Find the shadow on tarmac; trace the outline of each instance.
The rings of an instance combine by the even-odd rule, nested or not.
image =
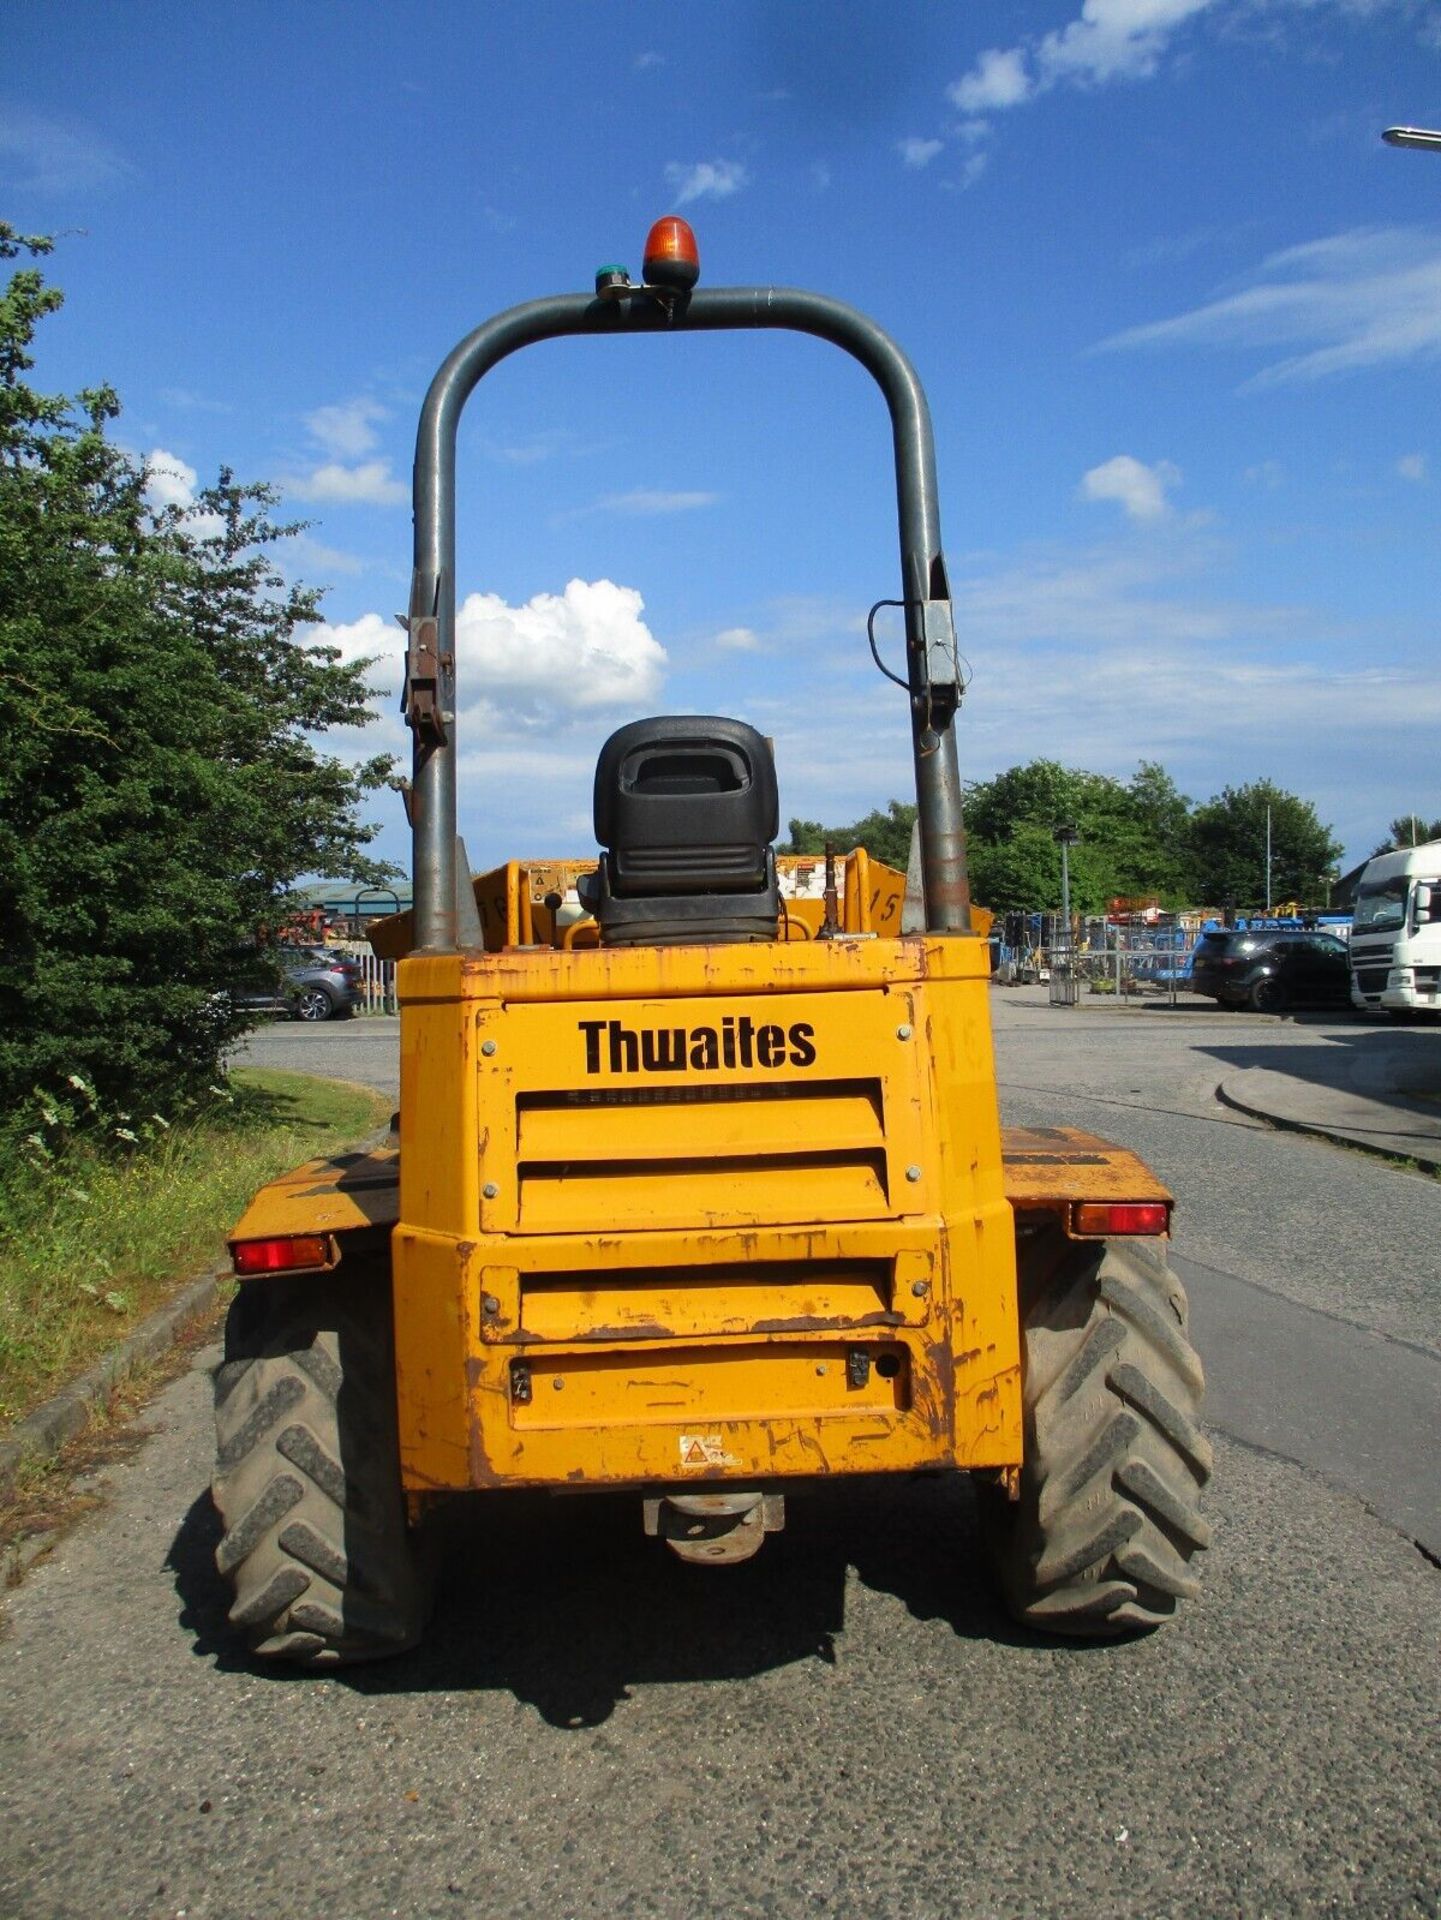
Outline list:
[[[1435,1027],[1373,1026],[1329,1028],[1326,1046],[1290,1043],[1270,1029],[1270,1036],[1258,1036],[1256,1041],[1229,1044],[1196,1042],[1196,1052],[1209,1055],[1230,1069],[1258,1069],[1280,1074],[1307,1085],[1381,1098],[1413,1088],[1441,1088],[1441,1030]]]
[[[685,1565],[641,1531],[638,1495],[497,1494],[459,1499],[435,1518],[446,1539],[435,1612],[424,1643],[396,1661],[325,1672],[362,1695],[492,1689],[508,1691],[555,1728],[577,1730],[602,1725],[637,1686],[741,1679],[809,1658],[833,1664],[844,1618],[848,1568],[870,1589],[898,1597],[917,1620],[942,1619],[955,1634],[1049,1653],[1052,1644],[1013,1628],[987,1582],[972,1492],[963,1475],[870,1480],[810,1488],[788,1499],[787,1525],[748,1563],[711,1569]],[[195,1653],[227,1671],[252,1671],[282,1683],[304,1684],[309,1675],[253,1662],[227,1620],[228,1592],[213,1563],[221,1526],[207,1490],[192,1504],[167,1557]]]

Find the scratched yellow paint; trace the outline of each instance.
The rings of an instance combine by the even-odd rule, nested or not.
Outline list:
[[[986,998],[989,960],[981,939],[864,937],[655,950],[535,947],[404,959],[398,973],[403,1059],[400,1222],[394,1240],[401,1452],[411,1491],[479,1485],[615,1484],[1017,1464],[1021,1447],[1013,1217],[1003,1186]],[[698,1432],[721,1439],[700,1468],[685,1465],[683,1443]]]
[[[789,858],[799,888],[772,943],[658,949],[598,947],[592,926],[561,926],[552,908],[589,862],[511,863],[473,881],[485,949],[400,960],[401,1136],[394,1149],[351,1162],[313,1163],[257,1195],[235,1238],[328,1229],[367,1247],[391,1235],[403,1477],[410,1493],[489,1486],[646,1485],[955,1467],[1016,1467],[1022,1460],[1015,1208],[1066,1210],[1073,1195],[1145,1199],[1163,1191],[1132,1157],[1062,1129],[1013,1136],[1002,1155],[989,1021],[987,945],[981,935],[898,937],[904,879],[857,851],[842,862],[841,939],[820,938],[822,902],[808,893],[820,862]],[[406,915],[381,931],[377,950],[409,948]]]

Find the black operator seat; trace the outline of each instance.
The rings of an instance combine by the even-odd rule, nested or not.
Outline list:
[[[773,848],[779,822],[776,777],[770,745],[755,729],[738,720],[713,716],[660,717],[632,722],[612,735],[599,754],[594,789],[594,826],[603,851],[597,873],[582,880],[581,900],[596,916],[603,944],[679,945],[776,939],[779,904]]]

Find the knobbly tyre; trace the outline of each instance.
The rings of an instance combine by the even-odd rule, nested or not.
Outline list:
[[[1071,1128],[1000,1129],[987,999],[988,949],[969,906],[955,729],[960,687],[926,401],[913,368],[886,334],[853,308],[809,292],[761,288],[701,290],[691,229],[672,216],[651,229],[642,284],[603,268],[594,295],[557,295],[504,312],[459,343],[431,383],[418,432],[405,708],[413,734],[413,911],[375,929],[377,950],[397,958],[402,1081],[397,1135],[376,1152],[312,1162],[258,1194],[231,1240],[239,1286],[217,1382],[219,1566],[233,1587],[232,1620],[258,1655],[315,1667],[400,1653],[424,1631],[421,1526],[446,1495],[524,1488],[613,1489],[684,1559],[725,1563],[748,1557],[816,1477],[964,1470],[978,1482],[979,1537],[1013,1615],[1037,1629],[1089,1639],[1120,1636],[1162,1624],[1196,1588],[1193,1560],[1209,1539],[1197,1500],[1211,1469],[1184,1295],[1165,1260],[1172,1198],[1135,1156]],[[594,784],[598,858],[509,863],[473,880],[456,839],[454,448],[460,410],[483,374],[518,348],[559,337],[612,338],[771,327],[817,335],[857,358],[879,384],[892,417],[918,830],[913,886],[857,849],[838,862],[774,857],[778,800],[770,746],[746,724],[718,717],[640,720],[602,750]]]

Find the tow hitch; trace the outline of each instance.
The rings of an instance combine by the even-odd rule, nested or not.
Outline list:
[[[767,1533],[779,1532],[785,1524],[784,1495],[737,1489],[712,1493],[673,1493],[643,1500],[643,1516],[646,1535],[663,1537],[672,1551],[687,1562],[711,1564],[736,1563],[749,1559],[758,1551]]]

